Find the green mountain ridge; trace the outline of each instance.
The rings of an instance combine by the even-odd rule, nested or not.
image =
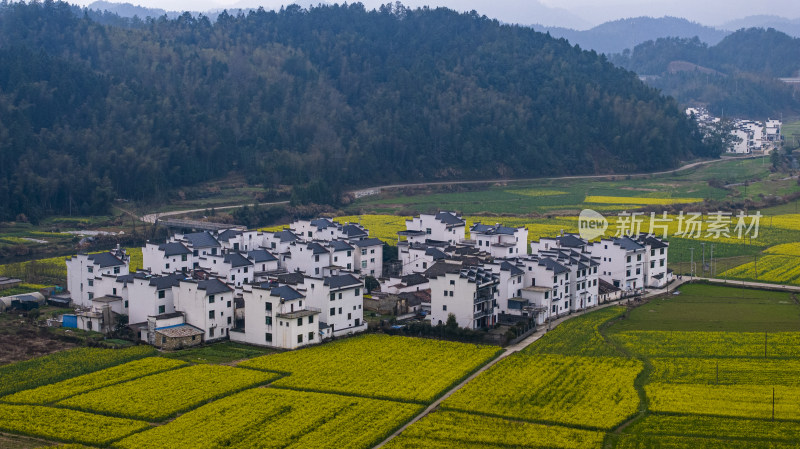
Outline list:
[[[300,191],[320,193],[307,201],[333,201],[344,187],[390,182],[664,170],[692,157],[718,155],[720,147],[704,143],[695,125],[684,116],[675,102],[597,55],[524,27],[503,25],[476,14],[459,14],[446,9],[412,9],[392,5],[368,12],[361,4],[304,9],[294,5],[277,12],[255,11],[243,16],[220,15],[216,21],[184,14],[175,19],[147,19],[134,28],[101,25],[86,16],[77,18],[71,5],[50,0],[40,3],[3,3],[0,13],[0,220],[24,214],[33,219],[54,213],[102,213],[116,196],[136,200],[159,199],[170,189],[222,177],[232,171],[244,173],[249,181],[269,187],[277,185],[314,186]]]

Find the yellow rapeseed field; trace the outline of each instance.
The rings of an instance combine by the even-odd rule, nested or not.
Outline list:
[[[238,366],[290,374],[275,382],[274,385],[306,390],[350,394],[386,399],[425,403],[432,401],[450,386],[499,354],[500,348],[495,347],[416,338],[375,335],[365,335],[307,349],[259,357],[242,363]]]
[[[148,423],[140,421],[90,414],[79,411],[57,408],[27,405],[18,405],[0,404],[0,430],[36,437],[65,442],[70,442],[94,445],[105,445],[113,441],[149,427]]]
[[[216,449],[221,447],[252,448],[307,448],[332,449],[349,448],[362,449],[371,448],[399,426],[421,411],[423,406],[415,404],[391,402],[357,397],[295,391],[273,388],[260,388],[248,390],[211,403],[181,416],[167,424],[132,436],[114,445],[125,449],[164,448]]]
[[[157,357],[149,357],[92,373],[76,377],[30,390],[25,390],[2,398],[2,402],[36,404],[49,404],[88,391],[93,390],[165,371],[186,365],[185,362]]]
[[[207,365],[203,364],[186,367],[145,377],[71,397],[58,403],[62,406],[91,412],[95,412],[130,418],[147,420],[152,422],[161,421],[175,414],[192,408],[207,401],[250,387],[266,383],[278,375],[220,365]]]
[[[565,449],[589,449],[602,447],[604,432],[575,429],[564,427],[523,422],[472,414],[441,410],[429,415],[411,426],[388,444],[387,449],[427,448],[440,449],[481,449],[489,447],[532,449],[544,448]]]
[[[541,421],[599,429],[612,429],[637,411],[639,404],[639,397],[634,387],[634,380],[643,368],[641,361],[617,357],[578,357],[559,355],[546,355],[532,356],[516,355],[505,359],[479,376],[444,402],[442,407],[446,409],[537,421]]]

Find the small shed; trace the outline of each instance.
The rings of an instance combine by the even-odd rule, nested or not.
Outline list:
[[[19,286],[22,282],[22,280],[18,279],[0,276],[0,290],[3,290],[13,288]]]
[[[200,345],[203,341],[204,331],[188,324],[180,324],[156,329],[155,330],[155,337],[154,346],[160,349],[175,350]]]

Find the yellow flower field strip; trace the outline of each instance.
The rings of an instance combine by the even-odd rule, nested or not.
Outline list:
[[[273,373],[266,373],[220,365],[195,365],[145,377],[71,397],[57,404],[76,409],[130,418],[148,420],[152,422],[161,421],[180,412],[188,410],[210,400],[247,388],[266,383],[280,376]]]
[[[116,444],[117,447],[135,449],[173,447],[177,448],[212,449],[223,447],[252,448],[371,448],[421,411],[422,405],[384,401],[364,398],[270,388],[256,388],[218,400],[185,414],[165,425],[132,436]]]
[[[25,390],[6,397],[0,398],[3,402],[33,404],[46,404],[55,402],[78,394],[165,371],[188,365],[185,362],[157,357],[150,357],[110,368],[30,390]]]
[[[782,420],[800,420],[800,387],[753,385],[711,385],[654,383],[644,386],[649,402],[649,409],[656,412],[662,412],[767,419],[772,418],[772,392],[775,388],[775,418]]]
[[[661,198],[639,197],[597,196],[587,196],[584,203],[615,204],[626,204],[649,205],[662,205],[683,204],[703,202],[703,198]]]
[[[66,442],[71,442],[94,445],[104,445],[150,427],[148,423],[140,421],[96,415],[79,411],[57,408],[37,406],[0,404],[0,430],[35,437]]]
[[[727,439],[757,439],[772,442],[784,441],[789,442],[795,442],[800,441],[800,423],[787,421],[777,421],[754,419],[728,418],[693,415],[668,415],[652,414],[636,422],[626,430],[626,433],[705,437],[715,438],[723,436]]]
[[[766,253],[778,255],[800,256],[800,242],[793,242],[774,246],[769,248],[764,251]]]
[[[239,366],[268,371],[287,373],[291,374],[276,381],[274,385],[304,390],[349,394],[376,398],[424,403],[432,401],[449,387],[495,357],[502,349],[495,347],[415,338],[379,335],[366,335],[325,345],[295,351],[269,355],[243,362]]]
[[[446,409],[533,421],[570,425],[598,429],[612,429],[637,411],[640,401],[633,382],[644,366],[637,360],[614,357],[576,357],[556,355],[527,356],[518,354],[505,359],[480,375],[445,401],[441,406]]]
[[[519,195],[535,197],[565,195],[569,192],[564,191],[545,189],[540,189],[530,188],[528,189],[517,189],[505,190],[505,192]]]
[[[614,306],[601,309],[563,322],[539,340],[522,351],[526,354],[554,354],[592,356],[622,356],[612,345],[606,343],[598,328],[605,323],[622,315],[625,310],[623,307]]]
[[[691,332],[669,331],[628,331],[614,334],[613,338],[633,353],[648,357],[734,357],[753,358],[764,357],[765,333],[725,332]],[[767,333],[767,356],[781,358],[800,356],[800,333],[791,332]]]
[[[758,262],[754,261],[735,267],[720,274],[716,277],[741,279],[783,284],[800,285],[800,257],[796,256],[780,255],[766,255],[758,258]]]
[[[104,369],[113,366],[153,355],[157,352],[151,346],[138,346],[119,350],[89,348],[79,348],[60,352],[0,367],[0,395],[4,395],[61,381],[73,377]]]
[[[800,360],[768,359],[760,358],[717,358],[713,359],[693,358],[656,358],[650,360],[653,366],[653,370],[650,375],[650,382],[657,383],[742,385],[779,385],[800,387]]]
[[[786,443],[770,441],[735,440],[724,438],[690,437],[686,437],[663,435],[634,434],[636,435],[623,435],[615,446],[616,449],[797,449],[796,443]]]
[[[458,412],[439,410],[427,416],[407,429],[387,445],[386,449],[429,448],[435,449],[504,447],[525,448],[589,449],[602,447],[604,432],[574,429],[556,426],[522,422]]]
[[[778,215],[762,219],[771,227],[782,228],[791,230],[800,231],[800,214],[787,214],[783,215]]]

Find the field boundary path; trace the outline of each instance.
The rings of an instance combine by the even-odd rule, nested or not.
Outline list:
[[[699,161],[688,163],[673,169],[656,172],[625,174],[627,173],[615,174],[585,175],[510,179],[506,178],[502,179],[471,180],[461,181],[442,181],[384,185],[357,189],[349,191],[356,199],[378,194],[385,189],[394,189],[410,187],[419,187],[449,185],[487,184],[496,183],[512,183],[554,180],[600,179],[621,176],[634,178],[670,174],[700,166],[735,159],[750,159],[762,157],[758,154],[744,157],[727,157],[723,156],[717,159]],[[159,218],[201,212],[210,208],[196,208],[192,209],[169,211],[146,214],[139,217],[142,222],[154,224]],[[235,205],[221,206],[214,206],[215,210],[233,209],[253,205],[253,202]],[[288,204],[290,201],[281,201],[277,202],[261,203],[258,206],[266,206]]]
[[[733,279],[709,278],[695,277],[693,281],[702,281],[734,287],[750,287],[791,292],[800,293],[800,286],[776,284],[772,283],[767,283],[748,281]]]
[[[399,435],[409,427],[429,414],[439,407],[440,404],[478,376],[508,356],[521,351],[545,335],[548,331],[546,327],[541,328],[528,337],[516,344],[506,347],[504,352],[486,364],[474,373],[457,385],[453,387],[404,425],[376,446],[375,449],[382,447]],[[591,309],[588,309],[578,313],[567,315],[551,322],[551,330],[565,321],[604,308],[621,304],[631,298],[624,298],[613,302],[605,303]],[[654,289],[647,292],[642,296],[646,298],[657,296],[677,288],[686,281],[682,280],[678,281],[677,280],[664,289]]]

